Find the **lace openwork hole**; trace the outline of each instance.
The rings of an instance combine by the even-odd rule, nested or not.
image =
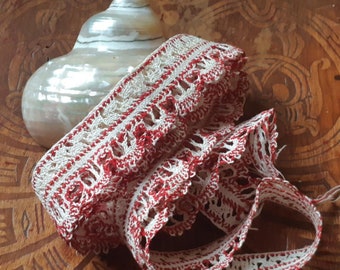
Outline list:
[[[146,237],[144,236],[142,236],[140,240],[140,246],[143,248],[147,247],[146,246],[147,240],[146,242]]]
[[[151,127],[155,126],[157,122],[161,119],[161,110],[156,106],[154,106],[151,111],[150,113],[146,114],[146,115],[143,119],[144,124],[147,126]]]
[[[124,154],[124,150],[121,145],[117,144],[113,144],[112,146],[111,144],[111,149],[114,156],[120,158],[118,157],[122,157]]]
[[[80,175],[80,179],[85,185],[90,186],[95,182],[96,182],[96,178],[94,174],[90,171],[86,171],[84,172]]]
[[[241,186],[245,186],[249,184],[249,180],[248,179],[243,177],[244,178],[240,178],[236,179],[237,184]]]
[[[101,122],[97,125],[98,129],[105,129],[109,127],[109,126],[102,121],[103,122]]]
[[[78,203],[80,201],[82,194],[82,188],[80,184],[73,184],[66,193],[66,197],[74,203]]]
[[[255,189],[250,187],[251,188],[247,188],[241,191],[240,194],[245,195],[249,194],[253,194],[255,191]]]
[[[153,115],[155,120],[159,120],[161,116],[160,109],[156,106],[155,105],[152,109],[152,115]]]
[[[168,178],[172,176],[173,174],[173,172],[171,170],[164,168],[160,171],[160,176],[163,178]]]
[[[208,178],[209,174],[208,171],[204,170],[199,170],[201,171],[198,171],[196,175],[198,176],[196,177],[198,177],[202,180],[206,180],[204,179]]]
[[[231,168],[227,168],[220,171],[220,176],[223,178],[229,178],[235,175],[235,173],[233,169]]]
[[[196,73],[197,72],[193,73],[188,76],[187,76],[186,80],[191,83],[193,83],[197,81],[199,77]]]
[[[206,66],[205,62],[201,61],[199,62],[194,66],[199,70],[203,70],[207,67]]]
[[[200,147],[192,142],[188,142],[188,141],[183,144],[186,148],[187,148],[193,151],[194,152],[199,152],[201,150]]]
[[[173,97],[180,96],[183,94],[183,90],[182,92],[178,87],[174,86],[170,88],[171,92],[171,93]]]
[[[203,144],[204,141],[201,136],[197,135],[193,135],[191,138],[193,141],[199,144]]]
[[[264,147],[265,153],[269,158],[271,155],[271,153],[270,144],[266,141]]]
[[[187,91],[190,87],[190,86],[187,82],[183,80],[179,80],[179,84],[181,88],[185,91]]]
[[[161,191],[163,187],[163,183],[158,183],[152,188],[151,193],[155,195],[156,195]]]
[[[220,52],[218,50],[214,50],[210,55],[211,58],[215,59],[219,59],[220,57]]]
[[[155,123],[152,118],[150,114],[147,115],[147,116],[143,118],[143,123],[144,121],[145,125],[151,127],[155,125]]]
[[[74,144],[70,141],[66,141],[64,144],[65,147],[72,147],[73,145]]]
[[[168,112],[174,112],[176,109],[175,102],[172,98],[168,98],[161,104],[162,108],[163,108]]]

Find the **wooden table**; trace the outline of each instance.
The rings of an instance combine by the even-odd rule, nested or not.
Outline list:
[[[298,1],[294,0],[194,0],[182,1],[168,0],[151,2],[156,11],[161,14],[167,36],[181,32],[191,33],[208,39],[230,43],[244,49],[249,57],[246,69],[251,82],[251,92],[244,112],[249,116],[266,108],[274,107],[278,115],[279,143],[286,146],[280,155],[277,165],[288,179],[304,193],[314,198],[340,183],[340,2],[325,0]],[[21,115],[21,94],[26,81],[35,70],[46,61],[70,51],[81,26],[88,17],[108,7],[110,0],[94,0],[58,1],[36,0],[28,1],[4,0],[0,2],[0,214],[0,269],[138,269],[125,248],[119,248],[102,257],[91,254],[80,256],[59,238],[52,223],[33,192],[30,182],[30,175],[35,163],[46,150],[33,141],[26,130]],[[255,223],[259,230],[251,233],[243,249],[247,252],[299,247],[313,239],[313,231],[305,221],[286,210],[269,205]],[[324,233],[317,253],[304,269],[340,269],[340,202],[320,205],[324,223]]]

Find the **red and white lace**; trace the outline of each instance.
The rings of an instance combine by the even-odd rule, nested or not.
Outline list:
[[[288,182],[282,179],[281,175],[274,165],[277,153],[275,115],[273,110],[265,111],[244,122],[238,121],[242,114],[248,83],[246,75],[242,70],[246,59],[243,51],[233,46],[206,41],[196,37],[185,35],[179,35],[170,39],[154,52],[129,75],[122,79],[100,104],[91,111],[88,116],[45,154],[34,170],[32,183],[37,195],[54,221],[60,235],[73,247],[83,254],[89,251],[104,252],[121,244],[127,246],[142,269],[296,269],[302,267],[315,252],[321,236],[321,218],[312,200],[302,194]],[[254,218],[265,201],[271,201],[293,209],[305,215],[315,227],[315,241],[309,246],[294,250],[261,254],[239,255],[233,254],[242,246]],[[199,212],[207,218],[226,235],[204,246],[173,252],[163,252],[150,249],[150,243],[157,233],[162,231],[172,235],[180,235],[191,228]]]

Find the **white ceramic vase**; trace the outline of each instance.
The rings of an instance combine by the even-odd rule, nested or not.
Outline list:
[[[120,79],[127,74],[148,55],[164,41],[158,17],[154,14],[146,0],[117,0],[112,3],[108,9],[91,17],[83,26],[71,52],[63,56],[54,59],[46,63],[35,72],[28,81],[23,92],[22,103],[22,113],[25,124],[31,136],[40,144],[46,147],[50,147],[84,118],[93,107],[100,102]]]

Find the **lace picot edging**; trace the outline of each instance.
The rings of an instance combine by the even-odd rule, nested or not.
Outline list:
[[[288,182],[284,180],[274,164],[277,157],[277,135],[274,110],[267,110],[242,123],[237,123],[242,114],[248,85],[246,74],[242,70],[246,60],[244,52],[233,46],[211,42],[188,35],[177,35],[167,41],[153,53],[130,74],[123,78],[90,114],[45,154],[37,165],[33,173],[32,182],[35,192],[54,221],[60,236],[81,253],[90,251],[103,252],[120,244],[127,245],[139,265],[146,269],[297,269],[303,266],[315,252],[321,236],[321,216],[313,204],[326,199],[312,200],[302,194]],[[234,255],[245,240],[253,219],[259,214],[261,206],[266,201],[270,201],[292,208],[306,216],[313,224],[316,231],[315,241],[309,246],[297,250],[258,254]],[[150,242],[160,230],[172,235],[181,235],[185,230],[189,230],[195,221],[198,213],[202,213],[218,228],[224,232],[225,236],[205,246],[174,252],[161,252],[150,249]]]

